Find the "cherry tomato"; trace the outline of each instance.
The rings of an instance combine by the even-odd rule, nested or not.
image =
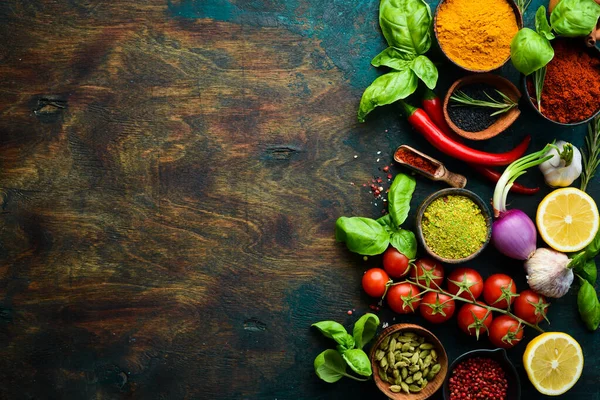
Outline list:
[[[549,304],[544,296],[538,294],[531,290],[523,290],[514,302],[514,312],[516,316],[532,324],[536,324],[542,321],[547,313]]]
[[[409,259],[403,254],[394,248],[395,247],[390,246],[383,254],[383,267],[390,277],[395,278],[400,278],[406,275],[409,271]]]
[[[523,339],[523,326],[519,326],[519,322],[513,318],[507,315],[501,315],[501,316],[494,318],[489,329],[489,339],[494,346],[504,348],[512,348]]]
[[[423,317],[430,322],[436,324],[448,321],[453,315],[455,311],[455,303],[450,296],[433,292],[428,292],[421,298],[420,312]]]
[[[466,304],[462,306],[457,315],[458,324],[461,330],[470,335],[475,335],[478,339],[481,332],[489,332],[489,328],[493,320],[492,313],[485,308],[472,304]],[[482,302],[478,302],[478,304],[483,304]]]
[[[428,287],[437,289],[442,285],[444,277],[444,271],[441,263],[429,258],[420,258],[415,263],[415,268],[410,269],[410,275],[411,279],[415,280],[419,283]]]
[[[406,314],[415,312],[419,306],[421,300],[419,296],[420,295],[420,291],[418,287],[408,282],[404,282],[390,287],[387,293],[387,301],[391,309],[395,312],[401,314]]]
[[[378,268],[374,268],[365,272],[362,279],[362,285],[364,290],[369,296],[377,298],[382,296],[385,292],[386,287],[386,283],[390,280],[388,274],[382,269]]]
[[[448,292],[454,295],[459,294],[460,297],[470,300],[476,300],[481,294],[483,290],[483,280],[480,274],[473,269],[460,267],[454,270],[448,276]],[[471,292],[472,296],[468,293]]]
[[[491,306],[504,309],[508,308],[509,304],[512,304],[515,298],[517,290],[515,283],[512,278],[504,274],[495,274],[488,277],[484,282],[483,297],[486,303]]]

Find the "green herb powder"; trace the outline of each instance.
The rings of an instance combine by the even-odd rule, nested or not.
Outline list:
[[[466,257],[476,252],[483,244],[487,237],[487,228],[485,218],[480,208],[473,201],[466,197],[449,195],[436,199],[426,208],[422,221],[422,231],[426,243],[432,251],[441,257],[451,259],[458,259]]]

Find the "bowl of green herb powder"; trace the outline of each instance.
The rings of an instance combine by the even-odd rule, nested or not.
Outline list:
[[[490,240],[492,231],[492,218],[489,210],[481,198],[469,190],[449,188],[436,192],[424,200],[418,208],[416,224],[417,230],[417,237],[429,255],[443,262],[456,264],[471,260],[484,250]]]

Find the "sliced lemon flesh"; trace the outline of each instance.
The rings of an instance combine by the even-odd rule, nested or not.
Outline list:
[[[578,342],[567,334],[559,332],[548,332],[538,336],[528,344],[523,356],[523,361],[529,380],[540,393],[552,396],[557,396],[566,392],[575,385],[582,373],[584,362],[583,352]]]
[[[547,195],[538,206],[536,220],[538,230],[546,243],[555,250],[562,252],[573,252],[581,250],[591,242],[598,231],[600,225],[597,204],[587,193],[575,188],[562,188],[554,191]]]

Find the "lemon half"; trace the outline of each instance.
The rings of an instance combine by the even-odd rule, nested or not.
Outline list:
[[[575,188],[562,188],[554,191],[547,195],[538,206],[536,220],[538,230],[546,243],[555,250],[562,252],[573,252],[581,250],[592,241],[599,229],[599,215],[596,203],[587,193]]]
[[[573,387],[580,377],[583,369],[584,359],[582,350],[578,342],[567,334],[559,332],[548,332],[540,335],[529,343],[523,355],[523,362],[530,381],[540,393],[551,396],[561,395]]]

